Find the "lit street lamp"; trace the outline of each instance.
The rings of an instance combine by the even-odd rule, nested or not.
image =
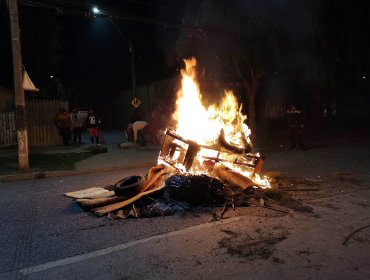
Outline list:
[[[99,14],[101,12],[99,8],[95,6],[95,7],[92,8],[92,12],[95,14]]]

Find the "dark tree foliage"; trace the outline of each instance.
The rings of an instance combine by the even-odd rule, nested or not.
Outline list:
[[[289,2],[290,6],[285,7],[290,14],[289,19],[285,14],[286,21],[283,21],[283,29],[286,36],[284,43],[284,59],[283,63],[288,66],[287,84],[291,91],[291,102],[300,104],[304,103],[305,107],[308,107],[307,113],[309,118],[314,126],[318,126],[321,121],[321,94],[323,90],[328,88],[333,81],[334,76],[333,67],[334,67],[332,54],[333,52],[333,45],[324,27],[323,23],[326,12],[324,8],[325,0],[301,0],[303,1]],[[295,10],[295,13],[290,12]]]
[[[351,115],[355,117],[367,115],[369,117],[368,110],[368,106],[370,99],[368,92],[370,86],[369,82],[370,62],[370,43],[369,28],[370,24],[369,20],[370,8],[368,1],[364,0],[357,1],[350,5],[346,2],[342,1],[326,0],[324,7],[325,12],[324,19],[325,33],[326,41],[330,47],[328,51],[331,64],[331,69],[334,75],[330,85],[338,108],[338,115],[342,120],[347,119]]]
[[[332,117],[336,114],[343,114],[342,110],[337,111],[340,102],[347,108],[355,95],[347,94],[350,92],[355,93],[362,86],[364,73],[368,72],[367,65],[369,54],[369,41],[367,33],[368,27],[366,16],[370,11],[361,0],[350,5],[344,2],[331,0],[302,0],[300,1],[288,1],[289,5],[285,5],[281,10],[283,16],[287,20],[282,22],[283,34],[286,36],[282,38],[284,47],[283,63],[289,71],[286,82],[288,86],[293,84],[295,89],[292,93],[292,99],[304,101],[311,124],[314,128],[319,128],[323,123],[323,117],[328,115]],[[361,110],[361,105],[356,107],[357,111]]]
[[[229,1],[213,0],[202,0],[190,5],[183,19],[183,26],[190,27],[183,30],[177,42],[177,51],[179,59],[186,57],[194,56],[198,59],[204,79],[231,85],[242,84],[245,88],[240,92],[246,97],[248,120],[252,130],[255,126],[257,99],[261,99],[261,85],[268,82],[269,73],[273,72],[275,76],[284,86],[287,102],[295,102],[306,108],[309,121],[314,127],[319,127],[325,114],[340,114],[341,103],[344,111],[355,98],[347,92],[357,93],[357,101],[360,97],[361,104],[366,104],[367,97],[363,94],[369,86],[367,73],[369,73],[370,41],[368,34],[370,6],[364,1],[358,1],[349,5],[348,2],[331,0],[289,0],[281,1],[233,0]],[[358,106],[353,106],[357,112],[366,111]]]
[[[248,118],[249,125],[254,131],[256,116],[256,98],[264,73],[277,62],[278,47],[277,32],[277,26],[274,21],[273,2],[257,1],[238,1],[204,0],[191,5],[183,19],[183,25],[188,26],[194,26],[194,29],[185,29],[179,38],[177,48],[179,58],[194,56],[198,59],[201,68],[205,68],[205,78],[213,82],[234,85],[240,82],[244,87],[243,93],[247,100]]]

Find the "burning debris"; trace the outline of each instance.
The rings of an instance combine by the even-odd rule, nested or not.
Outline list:
[[[266,189],[270,186],[267,178],[260,178],[264,157],[252,153],[252,144],[249,137],[251,132],[245,122],[247,118],[242,112],[242,105],[239,106],[235,97],[231,91],[226,91],[220,103],[212,105],[207,108],[202,104],[202,96],[196,80],[196,59],[185,60],[186,68],[181,71],[182,79],[182,87],[178,94],[176,105],[176,110],[173,117],[175,123],[174,128],[166,131],[158,162],[176,168],[180,173],[195,174],[205,174],[211,177],[215,177],[230,184],[236,184],[244,189],[255,185]]]
[[[264,157],[252,152],[252,144],[249,137],[251,132],[245,122],[247,118],[242,112],[242,105],[239,106],[235,97],[231,91],[226,91],[220,103],[212,105],[207,108],[202,104],[202,96],[196,80],[196,59],[185,60],[186,68],[181,71],[182,79],[182,87],[178,94],[175,113],[173,115],[173,128],[168,128],[164,135],[163,143],[158,159],[158,165],[150,169],[145,178],[138,176],[133,176],[122,180],[110,187],[111,197],[80,198],[76,201],[85,209],[91,209],[96,215],[102,216],[126,207],[126,214],[120,213],[119,217],[132,216],[139,216],[137,206],[141,204],[144,216],[157,215],[163,215],[174,212],[167,209],[173,201],[185,202],[190,205],[230,205],[234,207],[240,205],[248,205],[248,201],[255,196],[255,190],[270,188],[270,183],[266,177],[261,176],[264,161]],[[166,200],[157,201],[158,196]]]
[[[192,174],[205,174],[211,177],[218,178],[225,183],[232,185],[236,185],[243,189],[254,186],[269,187],[269,182],[265,179],[261,181],[260,176],[264,161],[264,157],[244,153],[242,148],[234,147],[232,152],[227,145],[216,146],[209,146],[201,145],[191,140],[186,140],[172,131],[167,130],[165,136],[164,142],[159,157],[159,163],[174,167],[179,173]],[[238,153],[234,152],[235,149]]]

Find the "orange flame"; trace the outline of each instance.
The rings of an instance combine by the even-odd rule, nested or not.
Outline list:
[[[222,128],[225,133],[225,137],[228,142],[239,147],[243,147],[242,138],[245,137],[249,143],[250,130],[244,122],[247,118],[241,112],[242,107],[238,105],[237,100],[232,91],[226,91],[221,103],[212,105],[207,108],[202,104],[202,97],[196,78],[196,60],[193,58],[185,61],[186,69],[181,71],[182,77],[182,89],[178,92],[177,105],[173,118],[177,122],[176,133],[188,139],[204,145],[213,145],[219,136]]]
[[[196,81],[196,58],[184,59],[186,68],[181,70],[182,80],[182,86],[177,95],[176,110],[172,116],[176,123],[175,133],[186,139],[194,141],[201,145],[211,146],[217,143],[221,132],[224,131],[225,140],[232,145],[240,148],[244,148],[251,143],[249,136],[251,132],[245,122],[248,117],[242,114],[242,105],[239,106],[237,100],[232,91],[225,90],[224,96],[219,104],[214,104],[206,108],[202,103],[202,97],[198,83]],[[231,164],[225,164],[229,168],[250,178],[255,182],[264,187],[269,187],[269,183],[267,178],[260,178],[258,174],[254,174],[252,170]],[[198,155],[200,156],[215,156],[204,153],[207,151],[201,150]],[[201,169],[202,163],[198,164]]]

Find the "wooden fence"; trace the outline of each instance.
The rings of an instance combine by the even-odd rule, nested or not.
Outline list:
[[[54,120],[59,111],[62,107],[68,111],[68,102],[61,100],[37,100],[33,99],[31,100],[27,100],[26,105],[27,121],[28,135],[29,143],[30,147],[40,147],[58,145],[62,145],[62,139],[59,133],[57,128],[54,123]]]
[[[61,108],[68,110],[68,102],[61,100],[33,100],[27,100],[25,105],[27,117],[28,141],[30,147],[41,147],[58,145],[62,145],[62,139],[53,121]],[[0,113],[0,147],[5,147],[17,145],[16,129],[15,112],[7,112],[5,113]]]
[[[15,113],[16,112],[6,112],[4,113],[0,113],[0,147],[6,147],[13,146],[17,144],[16,130]]]
[[[285,103],[283,99],[275,98],[266,98],[262,104],[261,105],[261,117],[265,119],[276,119],[283,118],[285,115]]]

